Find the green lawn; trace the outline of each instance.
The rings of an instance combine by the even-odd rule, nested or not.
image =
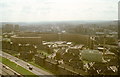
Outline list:
[[[26,76],[27,77],[28,75],[31,76],[36,77],[38,76],[34,76],[36,75],[22,67],[18,65],[13,62],[12,62],[9,60],[5,58],[0,56],[0,60],[1,62],[14,70],[19,73]]]

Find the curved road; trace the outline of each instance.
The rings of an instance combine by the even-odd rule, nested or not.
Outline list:
[[[0,56],[4,57],[15,63],[20,66],[24,68],[37,75],[40,75],[40,77],[42,76],[43,77],[47,77],[47,75],[49,75],[53,77],[56,77],[52,75],[54,74],[52,74],[47,72],[41,69],[39,69],[39,68],[32,65],[24,61],[13,56],[7,53],[3,52],[2,51],[2,55],[1,53]],[[31,70],[30,71],[28,65],[27,67],[28,64],[34,68]]]

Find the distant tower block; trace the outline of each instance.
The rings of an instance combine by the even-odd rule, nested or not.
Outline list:
[[[3,32],[5,32],[9,33],[13,31],[14,29],[13,25],[11,24],[5,24],[3,27]]]
[[[14,31],[19,31],[19,25],[15,25],[14,27]]]

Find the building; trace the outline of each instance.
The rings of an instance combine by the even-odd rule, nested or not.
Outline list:
[[[14,28],[15,27],[11,24],[7,24],[3,25],[2,29],[3,27],[2,32],[6,32],[9,33],[13,32]]]
[[[17,32],[19,31],[19,25],[15,25],[14,27],[14,31]]]
[[[8,24],[4,24],[2,27],[3,32],[12,33],[10,32],[15,32],[19,31],[19,25]]]

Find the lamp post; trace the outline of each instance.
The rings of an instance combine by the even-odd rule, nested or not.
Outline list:
[[[104,35],[103,38],[104,36],[103,43],[103,49],[104,47],[103,52],[103,56],[105,54],[105,50],[106,38],[105,40],[106,37],[104,33]]]
[[[58,38],[60,42],[61,40],[61,33],[58,33]]]

